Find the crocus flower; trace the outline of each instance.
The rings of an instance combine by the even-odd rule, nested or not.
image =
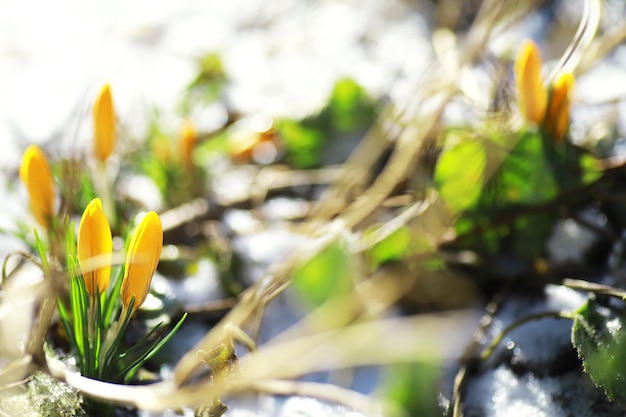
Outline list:
[[[181,158],[186,165],[192,165],[192,153],[197,141],[197,133],[195,128],[192,122],[188,120],[185,120],[181,128],[180,137],[180,150]]]
[[[51,170],[48,161],[43,152],[37,145],[30,145],[24,152],[21,163],[19,172],[21,180],[26,186],[30,201],[30,205],[33,215],[38,222],[47,229],[50,228],[54,207],[54,182]]]
[[[97,159],[103,164],[112,153],[116,142],[116,122],[112,96],[109,84],[105,84],[100,91],[93,106],[93,118],[95,138],[94,149],[94,153]]]
[[[541,75],[542,61],[538,47],[534,42],[527,40],[522,45],[516,59],[514,68],[519,105],[523,115],[529,121],[541,126],[544,132],[555,140],[561,140],[567,132],[569,123],[570,94],[573,88],[574,78],[571,73],[564,73],[558,76],[550,86],[546,86]]]
[[[82,216],[79,227],[78,236],[78,249],[77,253],[80,267],[84,280],[87,292],[93,297],[99,294],[108,287],[110,279],[112,251],[113,247],[111,230],[109,224],[102,208],[101,200],[95,197],[87,206]]]
[[[544,117],[548,101],[547,91],[541,73],[542,59],[537,45],[532,40],[526,40],[522,45],[516,58],[514,70],[515,74],[519,105],[522,112],[526,119],[535,123],[540,124]]]
[[[128,249],[124,275],[121,290],[122,303],[127,309],[130,305],[131,301],[134,297],[133,311],[143,304],[147,296],[149,290],[152,277],[159,261],[163,240],[163,235],[161,222],[159,216],[154,212],[148,212],[133,233]]]
[[[557,78],[552,85],[550,99],[544,122],[544,128],[549,135],[556,140],[561,140],[567,133],[569,122],[570,94],[573,88],[574,82],[573,74],[569,73],[564,73]]]

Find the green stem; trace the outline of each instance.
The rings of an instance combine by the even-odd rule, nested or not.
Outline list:
[[[103,367],[108,364],[105,364],[107,357],[110,357],[109,351],[112,349],[113,343],[122,329],[122,323],[123,317],[126,317],[127,313],[127,309],[124,305],[119,319],[111,325],[111,326],[105,333],[102,349],[100,357],[100,366]]]
[[[595,294],[607,295],[619,298],[626,300],[626,291],[616,288],[604,285],[581,280],[567,278],[563,280],[562,285],[575,290],[579,290],[591,292]]]
[[[116,213],[112,190],[112,183],[105,163],[97,163],[97,166],[94,180],[94,186],[99,197],[101,198],[103,210],[113,228],[117,227]]]
[[[96,357],[97,351],[96,342],[97,344],[96,335],[97,330],[96,327],[96,309],[97,307],[96,296],[90,295],[88,309],[89,307],[89,316],[87,329],[88,339],[88,347],[86,350],[86,355],[90,364],[90,374],[93,378],[97,375],[98,363],[98,358]]]
[[[534,314],[523,318],[513,323],[506,327],[497,335],[494,338],[488,346],[481,353],[479,358],[482,362],[488,359],[498,345],[504,338],[509,333],[513,330],[529,322],[546,318],[560,318],[574,320],[574,315],[570,312],[561,311],[559,312],[546,312]]]

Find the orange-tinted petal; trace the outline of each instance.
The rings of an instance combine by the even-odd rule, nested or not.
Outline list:
[[[544,122],[544,129],[549,135],[557,141],[563,139],[569,127],[570,96],[574,85],[574,76],[570,73],[563,73],[554,82],[551,89],[550,101]]]
[[[105,84],[100,91],[93,106],[94,140],[94,153],[97,159],[103,164],[113,152],[116,142],[116,125],[115,114],[110,86],[109,84]]]
[[[538,46],[532,41],[526,40],[522,45],[516,58],[514,70],[515,75],[519,106],[522,113],[528,121],[540,124],[544,117],[547,105],[547,91],[541,73],[541,69],[542,61]]]
[[[192,122],[187,119],[183,124],[181,129],[180,136],[180,150],[181,158],[186,165],[192,165],[192,153],[197,141],[197,133],[195,128]]]
[[[35,145],[30,145],[25,151],[23,155],[20,167],[20,176],[21,180],[26,186],[30,201],[30,206],[34,217],[40,224],[48,229],[50,226],[54,208],[54,182],[52,174],[47,158],[41,149]]]
[[[87,292],[93,296],[100,293],[108,287],[110,279],[112,251],[113,247],[110,227],[103,210],[100,199],[96,198],[89,203],[84,212],[79,225],[77,254],[81,271],[84,279]]]
[[[133,233],[128,249],[124,276],[121,289],[121,295],[123,304],[128,307],[134,295],[135,299],[133,310],[142,305],[146,298],[149,290],[152,277],[156,270],[159,260],[161,252],[163,240],[163,235],[161,222],[159,216],[154,212],[147,213]]]

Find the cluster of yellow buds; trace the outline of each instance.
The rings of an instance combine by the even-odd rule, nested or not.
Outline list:
[[[139,307],[146,299],[151,281],[159,261],[163,240],[162,226],[158,215],[154,212],[149,212],[143,218],[133,233],[126,258],[125,271],[121,288],[121,298],[124,308],[129,308],[134,298],[133,311]],[[83,214],[79,227],[77,256],[87,292],[93,299],[108,287],[111,273],[112,240],[110,227],[101,205],[100,199],[96,198],[89,203]]]
[[[51,230],[54,217],[55,197],[54,179],[50,165],[43,151],[36,145],[29,145],[23,153],[19,171],[19,175],[27,190],[32,214],[39,224],[49,231]],[[97,160],[103,165],[112,153],[114,149],[116,140],[116,122],[111,92],[109,84],[105,84],[100,91],[93,106],[94,134],[94,154]]]
[[[114,258],[111,224],[116,225],[113,186],[107,164],[116,146],[116,122],[110,86],[106,83],[100,91],[93,105],[93,127],[94,136],[93,157],[96,162],[96,172],[92,178],[94,190],[103,198],[93,198],[82,214],[75,243],[72,228],[66,228],[68,215],[56,208],[56,187],[51,167],[43,151],[36,145],[29,146],[24,152],[19,171],[19,175],[27,190],[32,213],[37,222],[46,229],[50,256],[59,261],[64,259],[72,273],[69,282],[69,306],[65,304],[64,297],[58,298],[58,312],[71,350],[76,356],[76,363],[82,375],[103,380],[128,382],[142,365],[171,338],[183,322],[185,314],[167,335],[142,339],[121,355],[122,337],[132,315],[146,300],[160,258],[163,242],[163,232],[160,217],[154,212],[147,212],[130,235],[122,277],[112,274]],[[184,127],[181,138],[181,158],[185,164],[191,165],[191,154],[196,141],[196,130],[189,124]],[[37,239],[37,246],[42,258],[42,265],[48,264],[44,248]],[[131,367],[125,361],[132,356]],[[63,203],[62,207],[72,207]]]
[[[574,83],[573,73],[562,73],[547,87],[541,74],[542,61],[539,49],[533,41],[527,40],[522,45],[516,58],[514,71],[516,80],[516,86],[520,110],[527,120],[541,126],[545,133],[556,140],[563,140],[568,130],[569,122],[570,96]]]
[[[193,153],[198,141],[198,133],[195,125],[191,119],[184,119],[181,123],[177,133],[176,139],[177,153],[174,153],[171,138],[165,135],[157,135],[152,140],[152,153],[161,164],[169,166],[172,165],[176,166],[181,165],[188,169],[194,165],[193,158]]]

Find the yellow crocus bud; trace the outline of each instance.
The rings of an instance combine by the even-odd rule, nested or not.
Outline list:
[[[87,206],[82,216],[79,227],[77,244],[78,246],[77,254],[80,268],[83,276],[87,292],[93,297],[99,294],[108,287],[110,279],[112,252],[113,247],[111,230],[109,224],[102,208],[102,204],[100,198],[94,198]]]
[[[156,269],[160,257],[163,241],[163,235],[161,222],[159,216],[154,212],[148,212],[133,233],[129,246],[125,266],[125,270],[121,290],[122,304],[128,308],[134,295],[133,311],[143,304],[147,296],[149,290],[152,277]]]
[[[550,99],[543,125],[545,132],[557,141],[562,140],[567,132],[569,125],[570,95],[574,85],[574,76],[570,73],[563,73],[556,79],[552,85]]]
[[[115,114],[110,86],[108,83],[103,86],[98,95],[93,106],[94,140],[94,155],[103,165],[113,151],[116,143],[116,125]]]
[[[522,113],[528,121],[540,124],[544,117],[547,105],[547,91],[541,73],[542,60],[537,46],[532,40],[526,40],[522,45],[516,58],[514,69],[519,105]]]
[[[197,132],[192,122],[188,120],[185,120],[181,128],[179,141],[180,145],[180,150],[181,158],[186,165],[192,165],[192,153],[197,141]]]
[[[31,210],[36,220],[47,229],[50,228],[53,215],[55,194],[54,191],[54,182],[50,166],[46,157],[42,150],[37,145],[30,145],[24,152],[21,163],[19,172],[21,181],[25,184],[29,197]]]

